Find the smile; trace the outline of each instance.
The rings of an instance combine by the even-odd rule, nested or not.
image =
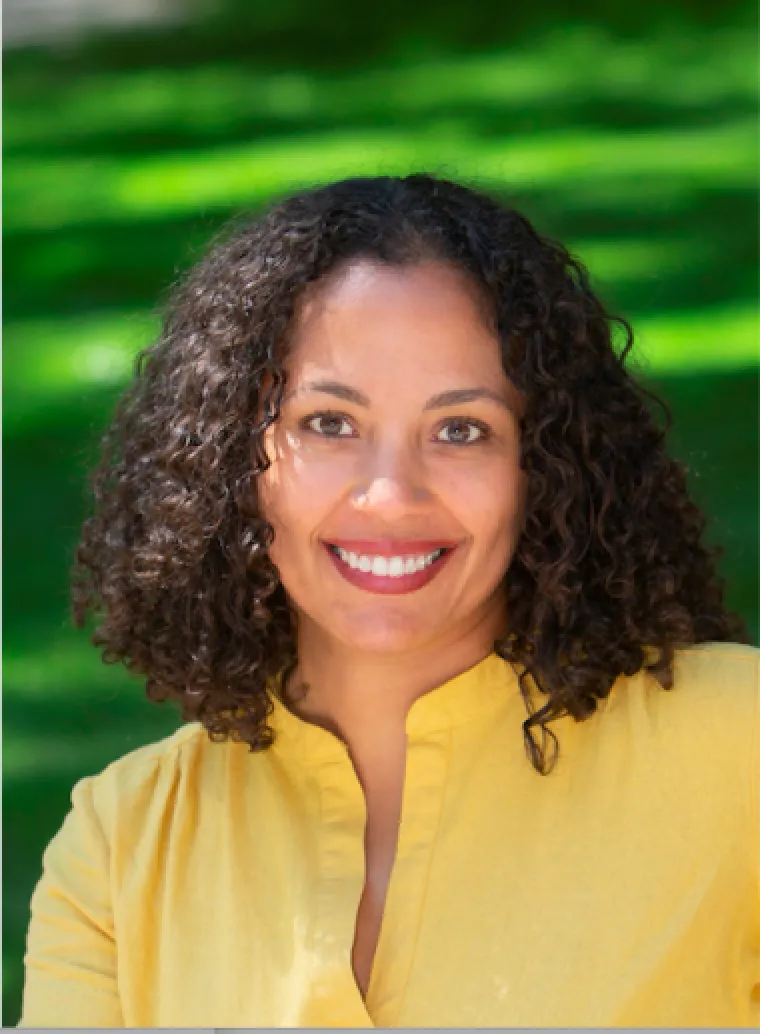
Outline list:
[[[411,552],[406,545],[399,545],[397,553],[389,553],[383,543],[384,553],[374,553],[369,546],[361,550],[344,548],[334,543],[324,543],[326,549],[339,573],[352,584],[367,591],[383,594],[401,594],[417,590],[430,582],[439,572],[455,549],[454,545],[429,549],[429,543],[419,545],[428,547],[425,552]]]
[[[348,551],[336,546],[329,546],[341,559],[353,569],[378,576],[395,578],[421,570],[428,566],[441,556],[445,552],[442,548],[425,555],[401,556],[369,556]]]

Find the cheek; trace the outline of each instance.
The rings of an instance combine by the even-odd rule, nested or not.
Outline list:
[[[307,539],[317,530],[325,517],[337,504],[345,490],[349,473],[345,465],[317,454],[305,445],[302,438],[292,433],[285,432],[276,436],[271,435],[266,444],[271,463],[269,469],[259,477],[259,502],[263,515],[272,524],[279,539]],[[277,537],[271,551],[274,560]]]
[[[445,488],[445,505],[457,518],[463,527],[469,531],[478,554],[513,542],[521,523],[525,491],[524,484],[524,473],[514,464],[490,464],[481,469],[447,480]]]

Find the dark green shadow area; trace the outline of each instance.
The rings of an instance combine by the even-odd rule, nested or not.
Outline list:
[[[42,851],[63,820],[74,781],[178,727],[176,711],[146,702],[140,680],[100,663],[96,650],[68,622],[68,572],[80,525],[89,508],[86,477],[124,376],[105,376],[90,352],[73,354],[80,333],[103,347],[99,363],[147,344],[145,329],[173,280],[195,260],[229,217],[260,206],[300,182],[367,169],[387,172],[419,166],[478,180],[529,216],[544,233],[567,242],[586,260],[608,305],[644,329],[683,327],[675,345],[655,341],[646,377],[673,409],[672,452],[688,466],[692,493],[709,516],[708,541],[721,544],[729,604],[741,613],[758,643],[758,361],[751,348],[737,351],[735,337],[756,327],[758,238],[755,75],[757,14],[751,4],[698,0],[585,0],[527,5],[389,2],[357,12],[346,0],[317,5],[219,0],[213,14],[192,23],[62,45],[10,51],[5,58],[4,465],[4,892],[3,1023],[12,1026],[19,1018],[23,948],[30,894],[40,874]]]
[[[442,54],[481,51],[497,41],[520,46],[556,27],[564,32],[581,23],[610,28],[618,37],[650,39],[663,26],[675,30],[687,44],[733,24],[751,33],[756,23],[755,7],[744,0],[645,0],[576,0],[570,10],[564,0],[542,0],[541,5],[504,5],[491,0],[467,6],[446,0],[421,0],[413,5],[404,0],[388,0],[382,5],[366,5],[359,18],[352,0],[325,0],[317,5],[291,0],[276,4],[252,4],[247,0],[218,0],[204,7],[208,14],[177,25],[154,26],[149,32],[126,27],[116,36],[94,37],[75,48],[63,42],[51,50],[14,55],[14,64],[27,73],[26,90],[48,96],[60,82],[95,69],[113,73],[137,67],[182,68],[241,61],[276,69],[295,67],[310,71],[342,71],[408,59],[423,60]]]

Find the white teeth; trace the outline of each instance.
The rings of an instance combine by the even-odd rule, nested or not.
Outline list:
[[[359,555],[353,552],[349,552],[339,547],[333,547],[344,562],[352,568],[365,573],[371,572],[375,576],[396,578],[417,572],[428,566],[438,558],[443,551],[439,549],[434,551],[427,555],[403,557],[399,556],[387,557]]]

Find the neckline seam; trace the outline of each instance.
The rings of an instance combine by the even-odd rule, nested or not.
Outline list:
[[[291,715],[290,716],[295,722],[302,723],[306,728],[292,726],[288,729],[274,727],[275,737],[272,748],[278,747],[306,762],[320,762],[340,759],[344,756],[349,757],[348,747],[330,732],[317,725]],[[508,700],[506,696],[479,708],[477,713],[465,715],[453,722],[414,731],[407,730],[408,746],[423,742],[427,739],[451,736],[458,729],[489,717],[498,711],[503,709]],[[314,735],[319,736],[319,744],[314,741],[305,745],[308,747],[318,747],[317,751],[308,750],[301,752],[295,749],[299,744],[303,745],[305,740],[311,740]],[[323,740],[321,734],[333,738],[330,740]]]

